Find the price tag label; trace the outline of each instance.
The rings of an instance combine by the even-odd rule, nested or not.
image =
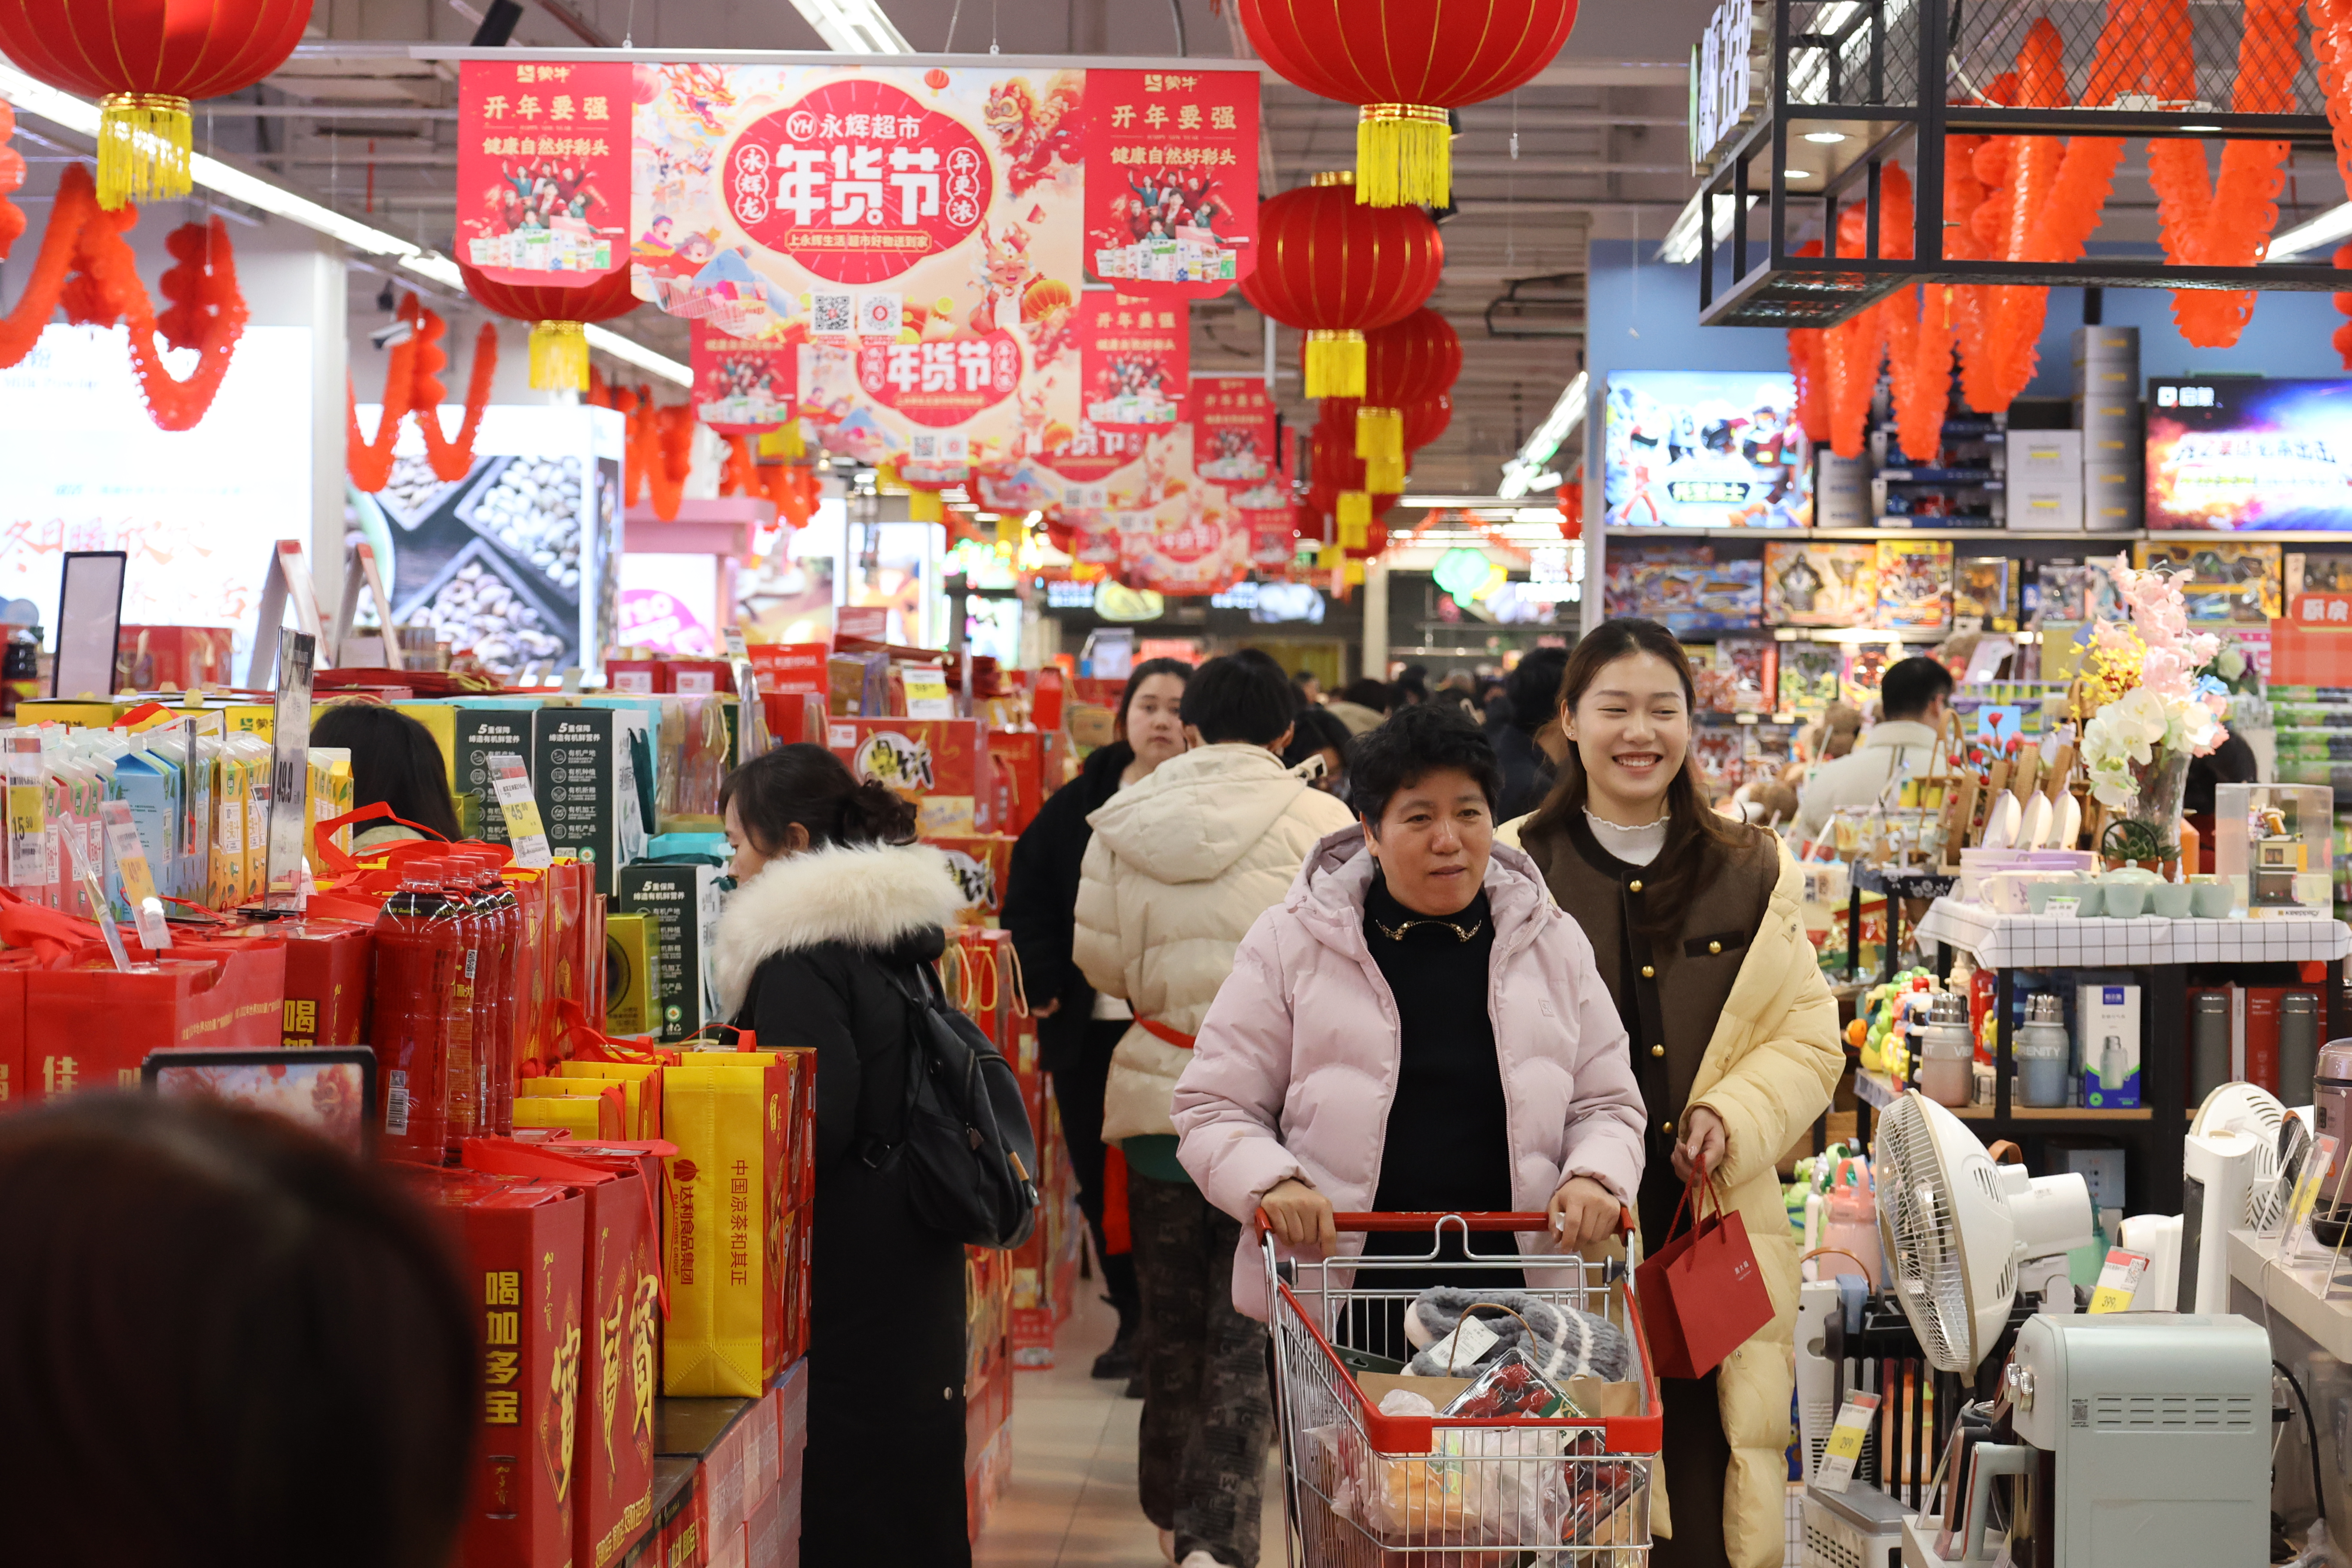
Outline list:
[[[171,947],[170,934],[142,842],[128,802],[108,801],[100,803],[100,816],[110,857],[114,861],[124,901],[130,910],[142,945],[152,952]]]
[[[740,626],[729,626],[725,633],[726,653],[730,660],[741,661],[747,658],[746,639]]]
[[[1879,1394],[1858,1391],[1848,1394],[1827,1440],[1815,1484],[1826,1490],[1842,1493],[1847,1489],[1862,1455],[1864,1446],[1880,1404]]]
[[[903,678],[908,717],[918,719],[951,719],[955,717],[953,703],[940,665],[908,666]]]
[[[48,866],[48,841],[46,790],[44,786],[41,743],[38,733],[24,732],[8,736],[6,752],[8,839],[8,880],[16,887],[36,887],[56,879]]]
[[[2088,1308],[2090,1314],[2122,1312],[2129,1309],[2138,1285],[2149,1264],[2147,1257],[2116,1249],[2109,1249]]]
[[[2053,896],[2045,900],[2044,912],[2046,916],[2074,918],[2080,905],[2080,897],[2064,897]]]
[[[485,759],[490,770],[494,793],[506,822],[515,863],[526,868],[543,869],[552,865],[551,849],[541,818],[523,759],[514,753],[491,753]]]

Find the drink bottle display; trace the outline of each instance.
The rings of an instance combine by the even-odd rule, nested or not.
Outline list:
[[[373,932],[370,1037],[378,1058],[383,1110],[381,1148],[384,1157],[439,1165],[450,1141],[448,1079],[450,1006],[465,952],[460,913],[443,890],[449,865],[437,858],[415,860],[403,868],[402,887],[386,900]]]
[[[484,1127],[499,1136],[511,1132],[518,989],[522,917],[520,900],[499,874],[501,860],[496,850],[469,847],[461,851],[472,870],[474,900],[487,918],[487,931],[476,983],[476,1042],[478,1063],[479,1112]]]
[[[448,1104],[447,1125],[448,1148],[454,1157],[462,1140],[480,1135],[486,1126],[482,1113],[485,1085],[478,999],[478,983],[483,978],[484,951],[491,940],[492,916],[480,900],[472,865],[461,853],[436,859],[440,868],[443,894],[455,912],[460,947],[450,991],[446,997],[447,1047],[445,1071]]]

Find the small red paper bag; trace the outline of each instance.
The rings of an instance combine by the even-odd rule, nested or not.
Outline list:
[[[1668,1238],[1635,1269],[1637,1292],[1656,1375],[1691,1379],[1703,1377],[1773,1319],[1773,1308],[1741,1215],[1720,1205],[1713,1216],[1703,1215],[1699,1194],[1706,1178],[1704,1168],[1689,1185],[1668,1226]],[[1694,1215],[1694,1226],[1678,1237],[1673,1233],[1687,1205]]]

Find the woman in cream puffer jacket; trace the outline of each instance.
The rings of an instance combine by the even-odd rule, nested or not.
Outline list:
[[[1139,1353],[1145,1401],[1139,1447],[1139,1499],[1177,1568],[1253,1568],[1258,1561],[1264,1464],[1272,1422],[1263,1330],[1234,1310],[1229,1284],[1239,1225],[1208,1203],[1177,1162],[1171,1097],[1204,1016],[1233,967],[1234,950],[1260,914],[1284,899],[1305,857],[1325,835],[1352,825],[1347,807],[1284,768],[1278,755],[1290,733],[1295,701],[1283,669],[1264,654],[1249,650],[1208,661],[1186,685],[1180,715],[1199,743],[1095,810],[1075,914],[1074,958],[1096,990],[1131,1004],[1136,1021],[1115,1049],[1106,1090],[1104,1140],[1123,1149],[1141,1318]]]

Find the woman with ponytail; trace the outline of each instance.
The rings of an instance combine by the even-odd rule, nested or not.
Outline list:
[[[1704,1207],[1740,1213],[1776,1310],[1776,1318],[1702,1379],[1660,1378],[1664,1429],[1654,1515],[1654,1568],[1768,1568],[1782,1562],[1787,1419],[1792,1387],[1798,1260],[1775,1168],[1780,1154],[1826,1106],[1843,1066],[1835,1006],[1801,925],[1801,876],[1771,833],[1717,815],[1709,805],[1690,745],[1695,689],[1688,660],[1674,635],[1655,621],[1619,617],[1593,628],[1574,648],[1562,677],[1557,710],[1567,749],[1550,794],[1534,815],[1506,826],[1497,837],[1524,847],[1560,905],[1583,927],[1628,1038],[1646,1119],[1646,1158],[1636,1206],[1647,1251],[1663,1247],[1686,1183],[1705,1179]]]
[[[942,853],[914,842],[914,806],[878,784],[858,784],[837,757],[815,744],[789,744],[753,759],[727,778],[719,795],[738,884],[719,923],[712,970],[724,1014],[767,1047],[814,1047],[817,1054],[816,1212],[811,1274],[809,1405],[800,1561],[810,1568],[883,1563],[912,1568],[961,1568],[969,1563],[964,1500],[965,1260],[960,1239],[922,1226],[908,1205],[903,1170],[868,1158],[901,1139],[910,1060],[908,988],[940,957],[960,896]]]

